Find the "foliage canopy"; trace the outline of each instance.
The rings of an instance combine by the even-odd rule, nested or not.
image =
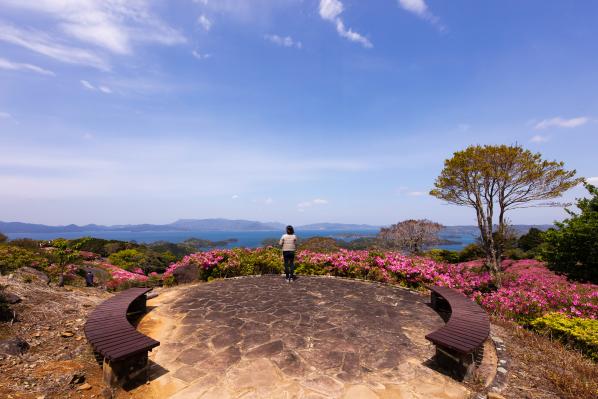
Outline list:
[[[505,213],[509,210],[532,206],[533,202],[550,200],[558,197],[564,192],[580,183],[582,179],[574,178],[576,170],[566,171],[562,162],[544,160],[539,153],[533,153],[518,145],[513,146],[501,145],[475,145],[454,153],[453,157],[445,161],[444,168],[435,182],[435,187],[430,194],[449,203],[471,207],[475,209],[483,247],[486,255],[486,264],[490,271],[496,274],[500,271],[501,246],[496,239],[496,232],[500,238],[507,233],[507,223]]]

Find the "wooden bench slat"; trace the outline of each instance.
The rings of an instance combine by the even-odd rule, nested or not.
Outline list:
[[[439,346],[443,346],[465,355],[473,352],[482,345],[488,337],[490,330],[490,325],[488,316],[484,310],[476,303],[461,293],[451,288],[434,286],[429,288],[433,294],[433,302],[438,297],[449,305],[451,313],[450,318],[444,326],[425,336],[428,340]]]

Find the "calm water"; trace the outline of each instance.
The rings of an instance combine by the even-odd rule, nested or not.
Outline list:
[[[234,238],[239,241],[227,245],[226,248],[243,247],[253,248],[259,247],[264,239],[273,238],[278,239],[284,233],[280,231],[254,231],[250,232],[244,231],[184,231],[162,232],[139,232],[117,231],[90,231],[86,232],[48,233],[8,233],[7,235],[10,239],[21,238],[31,238],[37,240],[48,240],[59,238],[73,239],[88,236],[105,239],[112,239],[126,241],[135,241],[141,243],[150,243],[158,241],[166,241],[176,243],[184,241],[190,238],[198,238],[217,241]],[[316,236],[321,236],[349,240],[356,237],[346,237],[350,236],[370,237],[375,235],[378,231],[366,230],[353,230],[333,231],[308,230],[296,232],[300,239]],[[440,237],[460,242],[459,244],[438,246],[440,248],[457,250],[474,241],[475,237],[469,235],[451,236],[443,237],[441,232]]]

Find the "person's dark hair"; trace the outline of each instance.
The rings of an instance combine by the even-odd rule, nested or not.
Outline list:
[[[289,225],[286,228],[286,230],[287,234],[291,235],[294,234],[294,230],[293,226]]]

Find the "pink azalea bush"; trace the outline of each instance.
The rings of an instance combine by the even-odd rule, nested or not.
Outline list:
[[[501,287],[496,289],[491,276],[483,270],[481,261],[452,264],[440,263],[424,257],[406,256],[397,252],[375,252],[342,250],[334,253],[319,253],[308,251],[299,251],[296,256],[297,274],[325,275],[358,278],[402,285],[418,289],[431,285],[445,286],[457,289],[478,302],[490,313],[502,319],[525,322],[549,312],[558,312],[565,315],[594,319],[598,318],[598,286],[589,284],[576,284],[548,270],[541,262],[534,260],[505,261]],[[200,278],[227,277],[260,273],[264,271],[282,272],[282,263],[279,251],[273,248],[251,249],[215,250],[188,255],[179,262],[173,263],[164,274],[165,278],[171,277],[178,268],[191,266],[198,268]]]
[[[132,286],[144,284],[148,281],[148,276],[144,275],[142,270],[138,268],[131,272],[106,262],[94,262],[93,265],[106,271],[110,274],[111,278],[106,284],[108,289],[116,290]]]

